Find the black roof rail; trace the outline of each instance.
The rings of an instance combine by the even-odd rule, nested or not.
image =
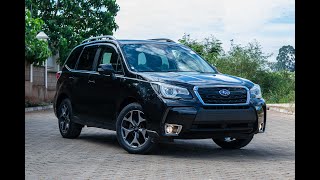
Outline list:
[[[150,40],[160,41],[169,42],[176,42],[170,39],[164,38],[156,38],[154,39],[147,39]]]
[[[116,38],[110,35],[105,35],[103,36],[92,37],[87,39],[84,40],[84,42],[83,40],[81,44],[92,41],[104,39],[109,40],[116,40]]]

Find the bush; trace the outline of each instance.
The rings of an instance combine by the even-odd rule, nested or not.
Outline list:
[[[25,108],[30,107],[45,106],[52,104],[51,100],[50,102],[44,102],[34,97],[32,97],[26,96],[25,99]]]
[[[295,101],[295,72],[282,71],[280,72],[260,72],[257,76],[255,81],[261,86],[263,94],[263,96],[267,102],[268,103],[290,103]]]

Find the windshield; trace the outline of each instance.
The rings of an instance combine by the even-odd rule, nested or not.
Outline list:
[[[131,70],[141,72],[193,72],[212,73],[216,73],[213,68],[194,52],[192,50],[177,45],[157,44],[145,43],[147,44],[127,44],[122,47],[125,56],[128,64]]]

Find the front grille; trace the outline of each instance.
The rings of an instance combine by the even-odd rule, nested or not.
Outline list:
[[[247,102],[247,90],[243,87],[199,87],[197,91],[201,98],[204,103],[209,104],[242,104]],[[231,93],[227,96],[223,96],[218,92],[223,89],[225,89],[229,91]]]

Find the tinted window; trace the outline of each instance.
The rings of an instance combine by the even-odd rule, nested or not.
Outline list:
[[[91,71],[97,48],[96,46],[88,46],[87,48],[86,46],[82,53],[77,66],[77,70],[87,70]]]
[[[147,44],[127,44],[122,46],[124,54],[131,70],[135,71],[146,72],[193,72],[212,73],[216,73],[214,69],[203,59],[190,49],[178,45],[156,44],[149,43]]]
[[[98,61],[98,64],[110,64],[112,65],[114,70],[118,73],[123,73],[121,63],[117,53],[113,47],[107,46],[101,46],[101,50]]]
[[[83,47],[81,47],[83,46],[79,47],[73,50],[69,56],[66,62],[66,64],[70,69],[74,69],[78,59]]]

